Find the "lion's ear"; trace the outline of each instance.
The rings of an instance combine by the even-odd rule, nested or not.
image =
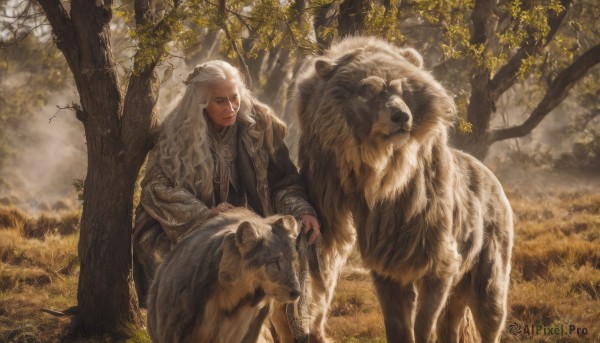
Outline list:
[[[284,229],[289,232],[290,236],[294,238],[298,236],[299,232],[299,228],[296,220],[293,216],[289,215],[285,215],[275,221],[274,226],[276,226]]]
[[[260,237],[259,233],[253,223],[247,221],[243,221],[239,226],[236,232],[236,244],[241,252],[246,252],[254,248],[259,241]]]
[[[233,240],[227,240],[223,246],[223,251],[220,263],[219,264],[219,273],[218,275],[219,283],[224,286],[233,284],[237,281],[240,274],[241,274],[242,260],[239,252]]]
[[[346,54],[334,61],[323,57],[316,59],[315,64],[315,68],[316,72],[320,77],[324,79],[328,79],[334,74],[336,70],[339,66],[348,64],[351,61],[357,56],[364,52],[364,48],[359,48]]]
[[[422,68],[424,64],[423,58],[421,54],[419,52],[412,48],[402,48],[404,49],[400,49],[400,54],[409,62],[419,68]]]
[[[336,65],[333,61],[324,59],[320,58],[316,60],[315,64],[315,68],[316,72],[321,78],[326,79],[330,78],[332,75],[335,69]]]

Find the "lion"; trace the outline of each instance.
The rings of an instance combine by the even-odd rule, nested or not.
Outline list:
[[[365,266],[370,269],[383,314],[388,342],[457,342],[461,337],[460,325],[470,308],[482,342],[498,342],[505,322],[513,242],[513,216],[511,207],[499,181],[480,161],[448,146],[448,134],[456,115],[455,103],[445,90],[423,66],[422,56],[414,49],[395,47],[382,40],[366,37],[349,37],[334,45],[322,56],[314,59],[312,65],[297,79],[296,114],[300,124],[299,163],[308,188],[308,193],[322,220],[323,238],[348,235],[348,228],[355,227],[358,248]]]
[[[233,343],[267,341],[272,339],[263,325],[270,312],[271,302],[289,303],[298,299],[301,294],[298,278],[298,257],[296,251],[296,239],[299,229],[294,217],[278,215],[263,218],[245,208],[236,208],[211,219],[184,237],[165,258],[158,268],[149,292],[148,305],[148,332],[154,342],[174,343],[187,342]]]

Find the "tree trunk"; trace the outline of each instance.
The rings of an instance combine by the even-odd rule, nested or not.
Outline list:
[[[254,85],[253,90],[256,94],[261,94],[261,89],[262,81],[261,76],[263,72],[263,67],[266,56],[266,51],[261,49],[258,53],[256,57],[247,57],[246,60],[253,85]],[[251,32],[249,37],[243,40],[242,45],[243,49],[246,53],[250,51],[254,42],[257,38],[256,32]]]
[[[142,322],[133,285],[131,269],[132,265],[131,248],[132,208],[135,178],[128,169],[122,143],[119,138],[104,131],[103,125],[89,122],[85,126],[88,154],[88,168],[84,188],[84,202],[78,251],[80,263],[80,271],[77,296],[79,312],[82,321],[84,334],[93,335],[114,334],[121,330],[127,322],[142,328]],[[89,113],[89,117],[103,115],[97,112]]]
[[[136,301],[132,278],[131,238],[133,193],[136,173],[128,169],[126,147],[121,130],[124,101],[111,49],[109,24],[112,16],[111,1],[104,4],[96,2],[78,1],[72,3],[72,20],[77,32],[80,68],[73,71],[80,97],[88,152],[88,169],[84,186],[84,201],[78,250],[80,266],[77,300],[84,334],[93,336],[106,334],[115,335],[129,322],[141,328],[142,320]]]
[[[290,51],[284,48],[280,48],[276,49],[272,49],[271,54],[274,58],[270,61],[273,65],[269,67],[270,71],[266,80],[265,85],[259,97],[263,101],[272,107],[278,115],[282,117],[285,105],[287,101],[287,87],[290,81],[289,73]]]
[[[149,136],[142,130],[133,134],[135,124],[141,117],[128,116],[128,122],[122,122],[124,105],[121,87],[111,49],[109,24],[112,17],[112,1],[72,1],[70,15],[59,0],[39,0],[52,27],[58,47],[63,53],[73,74],[80,98],[81,106],[77,111],[77,116],[84,124],[88,153],[88,169],[84,186],[84,200],[78,249],[80,268],[77,298],[82,333],[87,336],[97,336],[108,334],[115,337],[129,322],[142,328],[142,321],[132,280],[131,233],[134,183],[144,151],[135,152]],[[127,138],[133,137],[130,142],[124,142],[123,128]]]
[[[187,66],[191,68],[195,67],[198,64],[212,59],[221,58],[219,49],[223,33],[221,30],[206,29],[196,25],[197,24],[192,24],[194,29],[200,31],[205,31],[204,39],[198,44],[185,50],[184,59]]]
[[[333,34],[326,37],[321,36],[319,29],[332,25],[334,17],[339,10],[339,4],[334,1],[330,2],[330,3],[319,6],[315,11],[313,18],[313,29],[318,45],[322,52],[331,45],[333,38]]]
[[[366,20],[366,17],[369,10],[369,2],[362,0],[344,0],[340,5],[338,19],[338,33],[340,37],[359,34],[363,31]]]
[[[490,146],[486,141],[487,133],[492,116],[495,111],[495,103],[491,98],[489,92],[489,71],[485,70],[479,74],[475,75],[471,81],[471,92],[470,101],[467,108],[467,121],[472,124],[471,132],[457,132],[453,137],[453,145],[459,149],[468,152],[482,161],[486,156]]]
[[[467,110],[467,121],[472,124],[472,131],[467,133],[462,132],[458,132],[453,141],[454,145],[458,148],[467,151],[477,158],[481,160],[485,157],[489,149],[485,139],[486,135],[492,115],[495,111],[495,101],[490,94],[490,72],[487,67],[478,71],[471,80],[471,92],[469,104]],[[496,5],[495,0],[478,0],[475,4],[471,17],[473,23],[473,27],[471,35],[471,43],[474,45],[488,45],[490,32],[491,17]]]

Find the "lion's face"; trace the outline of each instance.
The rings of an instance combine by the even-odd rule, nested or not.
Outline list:
[[[400,146],[408,140],[414,119],[406,98],[410,86],[401,78],[394,79],[386,78],[375,75],[370,75],[357,82],[353,90],[357,96],[351,98],[349,106],[352,110],[345,112],[348,120],[353,121],[358,118],[362,123],[356,133],[360,142],[370,138],[378,142],[390,143],[396,146]]]
[[[368,144],[380,146],[391,145],[395,148],[401,148],[411,137],[416,139],[425,136],[425,131],[436,125],[448,125],[449,117],[455,112],[453,103],[441,86],[425,71],[411,59],[406,58],[395,52],[367,54],[354,53],[334,61],[321,59],[315,63],[315,69],[321,80],[322,96],[318,97],[320,104],[316,113],[325,114],[333,113],[340,114],[359,145]]]

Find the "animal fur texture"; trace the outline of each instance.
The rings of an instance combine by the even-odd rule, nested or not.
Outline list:
[[[211,343],[251,343],[272,338],[264,334],[263,322],[269,313],[272,300],[282,303],[294,302],[300,295],[298,277],[298,257],[296,251],[297,223],[292,216],[273,216],[262,218],[247,209],[232,210],[211,219],[182,239],[164,259],[157,271],[149,293],[148,308],[148,331],[153,341],[164,343],[202,342]]]
[[[498,342],[506,317],[513,234],[512,210],[499,182],[485,166],[473,157],[447,146],[447,133],[455,118],[455,104],[445,90],[423,66],[422,56],[413,49],[396,47],[376,38],[350,37],[333,46],[299,77],[296,96],[297,114],[301,129],[299,159],[310,197],[323,221],[323,238],[344,235],[354,224],[360,253],[365,264],[371,271],[384,317],[388,342],[457,342],[460,338],[459,327],[468,306],[473,314],[476,326],[483,342]]]

